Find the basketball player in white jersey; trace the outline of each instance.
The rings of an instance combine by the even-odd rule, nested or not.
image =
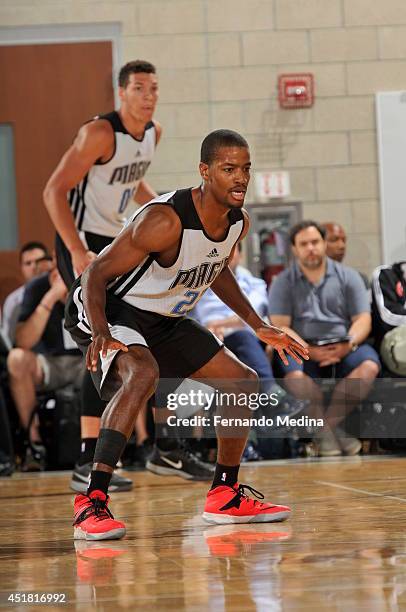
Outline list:
[[[209,287],[250,326],[261,340],[274,346],[286,364],[285,351],[301,364],[301,357],[307,358],[307,349],[279,329],[269,325],[258,316],[242,292],[227,263],[237,244],[248,232],[248,215],[242,209],[250,174],[249,146],[242,136],[229,130],[217,130],[206,137],[202,143],[200,171],[203,180],[202,187],[175,191],[156,198],[139,210],[112,244],[105,249],[73,285],[66,306],[66,327],[87,357],[87,365],[102,396],[109,402],[103,416],[87,495],[76,495],[74,538],[94,540],[122,538],[125,533],[125,524],[114,519],[107,507],[110,478],[134,425],[139,410],[156,389],[159,377],[169,379],[223,379],[216,383],[227,390],[241,391],[246,383],[257,389],[258,379],[256,373],[242,363],[209,331],[185,315]],[[238,470],[248,431],[235,426],[230,437],[218,433],[218,458],[212,487],[207,497],[203,518],[213,523],[269,522],[287,518],[290,508],[259,502],[247,496],[247,490],[263,500],[262,494],[238,482]]]
[[[153,117],[158,98],[158,82],[154,65],[145,61],[137,60],[128,63],[121,68],[118,79],[120,103],[120,109],[95,118],[81,127],[74,142],[65,154],[49,180],[44,193],[45,204],[57,231],[56,247],[58,268],[65,283],[69,289],[77,275],[82,273],[99,252],[115,238],[137,206],[150,200],[157,195],[145,180],[144,176],[150,164],[161,135],[161,126]],[[73,472],[71,486],[76,491],[86,491],[104,405],[88,374],[82,388],[81,443],[81,454]],[[132,488],[132,481],[115,474],[110,485],[110,491],[124,491]],[[139,443],[148,438],[144,421],[139,419],[136,425]],[[198,475],[203,468],[193,460],[191,466]]]

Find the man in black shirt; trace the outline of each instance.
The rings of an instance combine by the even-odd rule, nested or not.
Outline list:
[[[26,471],[44,468],[45,459],[37,419],[32,417],[37,403],[36,395],[37,391],[51,391],[81,379],[83,368],[82,356],[63,327],[64,308],[67,292],[66,288],[56,269],[50,272],[35,278],[26,285],[18,323],[16,330],[16,347],[10,351],[7,361],[11,392],[22,426],[27,432],[28,447],[23,467]]]

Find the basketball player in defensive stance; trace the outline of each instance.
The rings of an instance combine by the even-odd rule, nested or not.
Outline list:
[[[56,250],[59,271],[67,287],[71,287],[77,275],[81,274],[100,251],[113,241],[138,206],[148,202],[157,195],[147,181],[145,175],[152,160],[162,132],[161,126],[154,117],[159,91],[155,65],[143,60],[127,62],[120,70],[118,78],[120,105],[119,110],[95,117],[81,127],[74,142],[65,154],[50,178],[44,193],[45,204],[57,231]],[[92,467],[101,418],[105,405],[96,391],[88,371],[82,383],[81,406],[81,453],[74,468],[70,485],[75,492],[86,492]],[[212,473],[190,453],[180,448],[177,440],[158,440],[154,450],[155,462],[167,461],[176,467],[182,457],[181,471],[166,464],[166,471],[194,479],[211,479]],[[109,492],[118,492],[132,489],[133,481],[115,473],[110,481]],[[143,417],[135,425],[140,452],[146,452],[148,437]]]
[[[240,289],[228,265],[228,260],[237,244],[248,233],[248,214],[242,209],[250,175],[250,158],[248,144],[242,136],[230,130],[218,130],[209,134],[202,143],[199,169],[202,179],[201,187],[178,190],[156,198],[137,211],[114,242],[101,252],[72,287],[66,309],[66,327],[86,355],[87,365],[102,396],[109,401],[103,415],[87,495],[77,495],[74,502],[74,537],[91,540],[122,538],[125,533],[125,524],[114,519],[108,508],[108,487],[113,470],[131,432],[139,410],[155,391],[159,378],[240,379],[257,386],[257,374],[239,361],[210,331],[185,316],[209,286],[239,316],[251,327],[262,341],[274,346],[286,364],[285,352],[301,364],[301,357],[307,358],[307,349],[279,329],[269,325],[258,316]],[[249,490],[263,499],[262,494],[238,482],[239,466],[248,431],[237,430],[233,437],[224,436],[218,432],[218,457],[212,487],[207,496],[203,518],[212,523],[268,522],[287,518],[290,508],[253,500],[244,491]]]

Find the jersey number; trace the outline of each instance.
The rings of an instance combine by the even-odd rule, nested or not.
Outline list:
[[[195,291],[188,291],[184,294],[185,296],[186,297],[191,299],[181,301],[172,309],[171,314],[183,314],[188,310],[191,308],[187,308],[186,311],[182,309],[188,306],[190,307],[195,302],[198,297],[200,293],[201,292]]]
[[[129,188],[123,192],[121,200],[118,211],[119,214],[125,213],[124,212],[127,207],[132,194],[132,190],[133,189]]]

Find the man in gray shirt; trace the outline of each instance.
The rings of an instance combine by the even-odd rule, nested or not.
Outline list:
[[[289,366],[281,365],[287,388],[298,397],[312,399],[314,410],[319,418],[323,403],[323,396],[316,379],[331,377],[343,379],[335,386],[329,405],[324,415],[325,427],[317,439],[320,456],[331,456],[358,453],[361,447],[360,441],[349,436],[337,426],[368,393],[381,368],[378,355],[370,345],[364,343],[371,330],[371,319],[368,295],[358,272],[326,257],[325,230],[313,221],[304,221],[291,228],[290,239],[295,262],[272,282],[269,295],[271,323],[283,329],[294,337],[298,335],[308,342],[310,360],[300,365],[289,360]],[[318,347],[318,342],[326,340],[326,344]]]

